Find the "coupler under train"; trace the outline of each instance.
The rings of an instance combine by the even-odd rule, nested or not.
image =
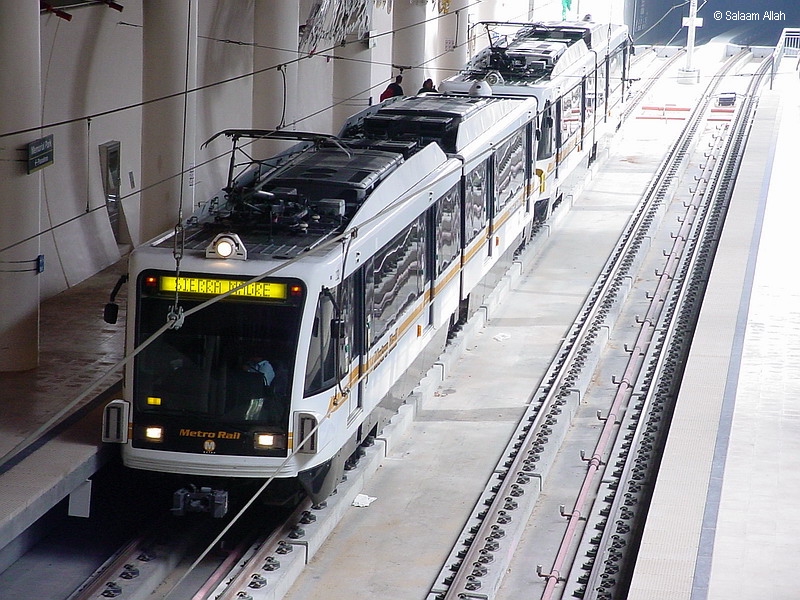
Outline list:
[[[173,505],[171,509],[172,514],[176,516],[183,516],[188,513],[211,513],[214,518],[221,518],[225,516],[228,510],[228,492],[224,490],[215,490],[209,487],[202,487],[190,486],[192,489],[182,488],[173,493]]]

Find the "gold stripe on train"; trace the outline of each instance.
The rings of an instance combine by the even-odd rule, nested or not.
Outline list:
[[[363,365],[363,372],[359,375],[359,367],[352,368],[347,376],[348,380],[346,394],[338,391],[329,399],[329,411],[334,412],[343,406],[346,398],[362,379],[371,374],[383,360],[387,357],[397,344],[400,338],[404,336],[413,326],[423,312],[429,309],[436,295],[461,273],[464,267],[484,246],[488,232],[488,227],[484,227],[478,234],[470,247],[461,252],[461,261],[454,260],[445,272],[434,285],[433,295],[428,287],[423,294],[423,301],[400,324],[389,336],[389,341],[384,344],[377,350],[367,357]],[[516,211],[524,208],[525,195],[519,193],[516,198],[507,204],[507,208],[495,222],[496,227],[503,225]]]

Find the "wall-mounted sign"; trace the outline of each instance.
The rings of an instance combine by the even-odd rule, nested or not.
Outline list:
[[[50,165],[54,163],[54,148],[53,135],[51,134],[27,144],[27,170],[28,174]]]

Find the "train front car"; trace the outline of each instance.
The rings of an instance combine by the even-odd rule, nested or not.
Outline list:
[[[137,468],[192,475],[231,475],[257,477],[263,473],[262,461],[269,456],[278,461],[286,458],[290,440],[288,427],[292,382],[307,284],[298,278],[273,277],[242,287],[227,298],[186,317],[149,344],[135,359],[131,378],[133,415],[130,445],[125,452],[125,465]],[[159,260],[147,260],[144,252],[131,261],[136,299],[135,344],[141,344],[165,324],[165,316],[174,313],[177,290],[179,311],[189,311],[218,294],[229,291],[246,282],[241,271],[220,273],[202,269],[190,259],[185,262],[189,270],[177,274],[165,263],[154,269]],[[176,495],[174,508],[177,515],[196,507],[208,508],[218,516],[224,514],[226,494],[213,486],[200,485],[184,488]]]
[[[559,190],[585,156],[589,162],[594,161],[598,140],[614,131],[621,123],[622,109],[627,91],[628,67],[632,47],[626,26],[579,21],[527,23],[487,22],[481,24],[485,29],[489,45],[474,56],[460,73],[441,82],[439,89],[446,93],[469,93],[480,84],[484,94],[535,96],[539,102],[536,160],[540,200],[538,204],[537,219],[543,220],[558,200]]]
[[[180,475],[186,486],[175,494],[173,512],[208,511],[222,517],[227,508],[227,488],[244,479],[298,478],[317,501],[332,492],[332,478],[326,478],[326,469],[343,444],[325,418],[331,404],[332,389],[349,371],[349,341],[335,311],[336,296],[330,292],[342,279],[343,244],[332,242],[379,184],[405,163],[402,155],[366,149],[349,151],[335,144],[322,147],[329,137],[301,136],[297,147],[274,160],[237,163],[242,153],[232,152],[230,185],[184,224],[183,240],[171,232],[136,249],[129,258],[128,355],[169,322],[174,323],[138,352],[126,372],[125,399],[112,402],[106,410],[103,440],[123,443],[123,461],[127,467]],[[229,131],[235,142],[261,137],[265,132]],[[329,298],[326,314],[318,314],[319,298]],[[442,153],[430,159],[431,166],[446,160]],[[178,264],[175,257],[176,246],[182,255]],[[192,313],[213,298],[218,300]]]

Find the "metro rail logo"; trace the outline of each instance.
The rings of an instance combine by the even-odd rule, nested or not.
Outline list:
[[[217,431],[207,431],[182,428],[179,431],[179,436],[184,437],[188,437],[212,439],[233,440],[241,439],[242,434],[239,432]]]

